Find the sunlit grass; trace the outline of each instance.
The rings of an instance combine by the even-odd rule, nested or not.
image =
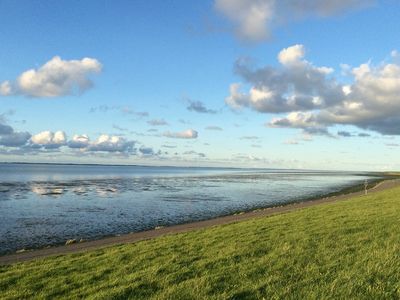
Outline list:
[[[319,299],[337,298],[344,299],[391,299],[400,297],[400,188],[389,190],[340,202],[316,206],[289,213],[179,234],[131,244],[111,247],[82,254],[77,254],[0,267],[0,297],[5,299],[42,298],[50,299],[63,298],[124,299],[128,298],[145,299],[244,299],[248,298]]]

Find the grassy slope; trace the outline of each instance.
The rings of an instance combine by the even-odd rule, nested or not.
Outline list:
[[[100,250],[25,263],[0,267],[0,298],[20,299],[34,296],[51,299],[59,297],[77,298],[82,297],[110,299],[140,298],[171,299],[280,298],[290,299],[313,298],[317,299],[338,298],[375,298],[400,298],[400,187],[392,190],[360,197],[351,200],[317,206],[290,213],[159,238],[127,245],[116,246]]]

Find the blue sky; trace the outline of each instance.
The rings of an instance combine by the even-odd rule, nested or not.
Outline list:
[[[400,106],[400,57],[396,51],[400,49],[398,34],[400,11],[396,1],[329,1],[305,0],[300,7],[268,0],[160,1],[2,1],[0,2],[1,38],[0,58],[0,161],[99,163],[296,168],[353,170],[394,170],[400,167],[396,154],[399,148],[400,120],[397,112]]]

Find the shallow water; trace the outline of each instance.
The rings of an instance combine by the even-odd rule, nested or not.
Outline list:
[[[367,179],[369,175],[344,172],[323,172],[259,169],[186,168],[125,166],[55,165],[25,164],[0,164],[0,254],[13,252],[19,249],[37,248],[64,243],[68,239],[93,239],[113,235],[145,230],[156,227],[207,219],[240,211],[250,210],[259,207],[275,206],[339,190]]]

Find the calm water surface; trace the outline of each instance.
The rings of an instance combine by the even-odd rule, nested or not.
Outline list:
[[[52,165],[25,164],[0,164],[0,255],[22,249],[37,248],[64,243],[68,239],[94,239],[106,236],[146,230],[151,228],[211,218],[239,211],[249,210],[259,207],[275,206],[326,193],[336,191],[367,179],[369,175],[344,172],[324,172],[258,169],[188,168],[128,166]]]

